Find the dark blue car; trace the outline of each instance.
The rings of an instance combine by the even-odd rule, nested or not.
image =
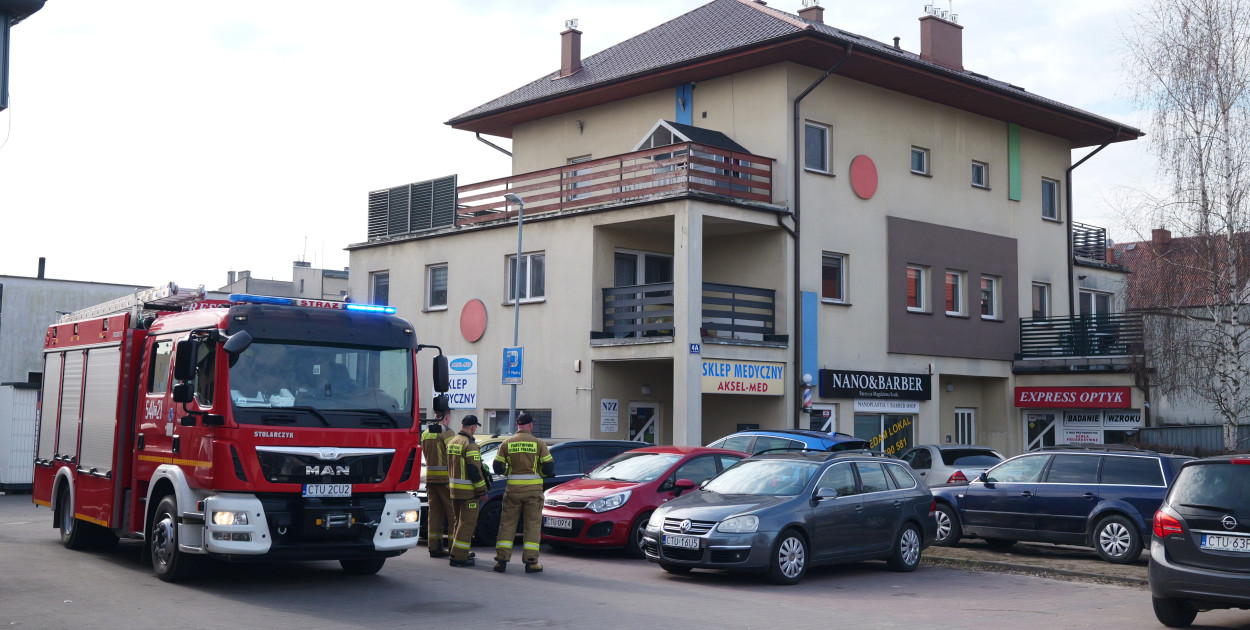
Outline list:
[[[937,486],[932,488],[937,505],[937,546],[952,546],[962,537],[983,537],[992,548],[1007,548],[1019,540],[1092,546],[1104,560],[1115,563],[1135,562],[1152,527],[1152,520],[1180,466],[1188,457],[1162,454],[1125,447],[1068,447],[1051,447],[1008,459],[967,484]]]
[[[869,449],[869,443],[852,435],[841,433],[826,433],[818,431],[778,429],[780,430],[750,430],[738,432],[712,442],[708,447],[726,449],[755,454],[767,451],[802,451],[806,450],[831,452]]]

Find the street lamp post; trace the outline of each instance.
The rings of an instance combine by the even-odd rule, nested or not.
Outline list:
[[[508,193],[503,196],[507,201],[518,205],[517,253],[515,262],[513,303],[514,311],[514,329],[513,346],[517,347],[519,343],[519,315],[521,284],[522,238],[524,207],[524,200],[519,196],[513,193]],[[513,382],[511,389],[509,416],[509,423],[515,428],[516,416],[517,385]]]

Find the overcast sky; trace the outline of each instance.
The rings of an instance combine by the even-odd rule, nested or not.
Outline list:
[[[342,268],[348,264],[347,244],[365,241],[367,191],[457,173],[462,184],[507,175],[507,157],[442,124],[448,119],[559,68],[559,34],[566,19],[579,18],[584,57],[704,4],[704,0],[523,0],[421,1],[219,0],[214,2],[49,0],[44,9],[12,29],[10,109],[0,113],[0,275],[34,276],[39,256],[47,257],[48,277],[137,284],[224,285],[227,271],[249,269],[258,277],[290,280],[292,260],[305,259],[319,267]],[[1128,24],[1130,3],[1122,0],[954,0],[963,29],[965,68],[1142,129],[1146,119],[1131,107],[1120,68],[1120,30]],[[1116,240],[1134,239],[1108,204],[1121,187],[1145,187],[1155,176],[1145,140],[1112,145],[1075,172],[1076,220],[1108,227]],[[923,0],[825,0],[825,21],[849,31],[918,51]],[[771,0],[771,6],[795,13],[802,0]]]

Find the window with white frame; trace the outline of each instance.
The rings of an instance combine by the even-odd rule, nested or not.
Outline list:
[[[988,188],[988,165],[984,162],[971,161],[971,185],[978,188]]]
[[[1050,311],[1050,285],[1045,283],[1035,283],[1032,284],[1032,316],[1035,321],[1043,321],[1048,319]]]
[[[995,320],[1000,318],[1000,291],[1001,279],[995,276],[989,276],[981,275],[980,299],[981,317],[984,319]]]
[[[965,273],[960,271],[947,270],[945,276],[946,280],[945,289],[945,309],[947,315],[958,316],[965,315],[964,299]]]
[[[520,303],[544,300],[545,296],[545,253],[538,252],[521,255],[520,276]],[[516,285],[517,271],[517,257],[513,255],[508,257],[507,274],[508,295],[507,304],[515,303],[517,295]]]
[[[447,305],[448,275],[448,264],[440,264],[427,267],[427,290],[426,309],[445,309]]]
[[[1059,210],[1059,181],[1043,178],[1041,186],[1042,196],[1042,218],[1057,221],[1060,219]]]
[[[847,273],[847,255],[841,254],[824,252],[822,262],[822,299],[828,302],[843,303],[847,301],[846,285]]]
[[[906,272],[906,288],[907,310],[913,312],[927,312],[928,308],[927,299],[927,282],[928,268],[920,265],[908,265]]]
[[[1104,292],[1080,290],[1078,294],[1079,310],[1081,316],[1097,316],[1110,314],[1112,303],[1112,294]]]
[[[924,148],[913,146],[911,149],[911,164],[910,169],[913,174],[930,175],[929,164],[929,150]]]
[[[566,177],[574,178],[591,174],[591,168],[584,168],[566,172]],[[591,154],[567,159],[567,164],[574,165],[590,161],[592,158]],[[593,182],[589,181],[575,181],[568,184],[567,188],[571,190],[589,186]],[[590,193],[582,192],[584,193],[573,193],[566,198],[571,201],[587,197]]]
[[[805,153],[805,169],[825,173],[829,173],[829,127],[821,124],[808,121],[805,125],[804,147]]]
[[[370,296],[369,300],[371,304],[380,305],[389,305],[389,272],[375,272],[370,274],[371,280]]]

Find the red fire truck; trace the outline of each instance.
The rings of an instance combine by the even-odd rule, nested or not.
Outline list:
[[[202,297],[202,291],[181,291],[172,283],[64,316],[46,332],[33,491],[33,503],[50,508],[64,546],[74,549],[113,544],[120,538],[143,540],[143,554],[161,580],[176,581],[193,575],[200,560],[207,556],[233,561],[338,560],[346,573],[370,574],[417,543],[420,502],[411,494],[420,484],[420,424],[415,361],[419,347],[412,326],[386,306],[232,294],[227,306],[181,311]],[[447,391],[446,359],[440,351],[433,364],[435,390]]]

